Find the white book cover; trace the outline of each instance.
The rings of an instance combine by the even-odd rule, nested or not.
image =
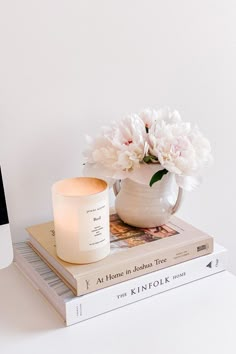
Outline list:
[[[68,326],[104,313],[146,298],[199,279],[209,276],[222,271],[226,269],[227,257],[227,250],[222,246],[215,244],[213,253],[200,257],[163,269],[96,291],[92,293],[80,296],[75,296],[72,292],[63,282],[32,249],[27,243],[23,242],[14,245],[15,257],[16,264],[21,270],[31,281],[38,290],[42,293],[61,315]]]

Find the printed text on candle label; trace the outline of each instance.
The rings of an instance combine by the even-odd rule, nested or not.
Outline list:
[[[93,205],[93,208],[79,208],[79,229],[81,232],[83,228],[83,234],[80,240],[80,248],[85,251],[95,249],[103,246],[109,242],[109,224],[108,213],[109,215],[108,207],[108,203],[105,201]]]

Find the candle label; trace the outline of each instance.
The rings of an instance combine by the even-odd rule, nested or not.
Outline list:
[[[81,251],[87,251],[96,249],[102,247],[110,242],[109,238],[109,214],[108,201],[104,200],[98,203],[94,203],[92,208],[83,207],[78,210],[79,216],[78,214],[79,226],[79,232],[81,236],[79,239],[79,243]],[[83,231],[83,236],[82,233],[82,229]]]

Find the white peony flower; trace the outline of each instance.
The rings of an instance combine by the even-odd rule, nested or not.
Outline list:
[[[179,186],[184,189],[189,190],[193,189],[200,181],[199,176],[205,165],[212,159],[210,143],[201,133],[197,127],[192,128],[190,122],[183,122],[179,113],[176,111],[171,112],[169,108],[157,110],[147,109],[138,114],[132,114],[125,117],[119,122],[112,123],[110,127],[104,127],[100,135],[93,139],[90,137],[86,137],[87,143],[87,149],[83,152],[86,159],[85,174],[106,179],[111,183],[116,179],[121,179],[130,178],[141,183],[148,184],[154,176],[155,183],[163,173],[159,174],[159,171],[165,170],[175,174],[176,181]]]
[[[135,114],[133,115],[129,115],[123,118],[119,123],[115,123],[110,127],[103,128],[103,133],[95,139],[87,137],[88,148],[84,152],[84,156],[86,157],[87,163],[92,164],[94,163],[105,169],[106,174],[110,177],[120,178],[118,176],[124,177],[129,172],[139,167],[144,157],[146,146],[146,132],[144,122]]]
[[[165,169],[178,175],[189,176],[195,175],[211,157],[211,151],[209,142],[205,139],[196,127],[192,130],[190,123],[186,123],[182,122],[169,124],[164,121],[159,122],[157,121],[150,130],[149,138],[150,152],[153,155],[157,157],[160,163]]]

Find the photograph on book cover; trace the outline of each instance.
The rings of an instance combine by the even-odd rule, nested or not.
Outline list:
[[[164,225],[152,228],[140,228],[134,227],[124,223],[117,214],[111,214],[110,217],[110,234],[111,248],[116,249],[129,248],[147,243],[160,240],[161,239],[179,234],[180,233],[167,225]]]
[[[111,253],[115,253],[119,251],[148,243],[172,236],[180,234],[181,233],[168,225],[164,225],[152,228],[140,228],[132,226],[126,224],[121,220],[117,214],[110,214],[110,237]],[[50,231],[50,235],[53,239],[53,244],[56,248],[55,233],[54,227]]]

